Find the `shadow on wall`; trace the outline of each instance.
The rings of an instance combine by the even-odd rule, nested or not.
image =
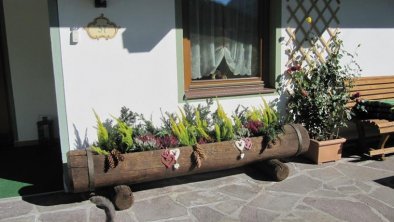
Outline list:
[[[338,16],[340,20],[340,28],[394,28],[394,1],[390,0],[381,0],[377,1],[363,0],[342,0],[340,5],[340,9],[338,13]]]
[[[80,134],[75,124],[73,124],[74,129],[75,139],[74,145],[76,148],[77,149],[85,149],[89,147],[90,145],[89,140],[87,136],[87,129],[86,127],[85,132],[83,140],[82,139]]]
[[[175,28],[175,9],[171,10],[163,10],[163,6],[168,8],[168,5],[172,5],[170,1],[161,1],[161,4],[158,4],[157,1],[150,1],[143,0],[139,1],[135,1],[133,4],[133,10],[127,15],[128,19],[128,26],[122,34],[124,48],[131,52],[135,53],[142,52],[148,52],[152,50],[164,37],[171,30]],[[167,13],[172,10],[174,12],[171,14]]]

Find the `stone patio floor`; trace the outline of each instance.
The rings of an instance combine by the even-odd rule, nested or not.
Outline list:
[[[147,183],[131,187],[134,191],[135,203],[130,209],[116,212],[116,221],[176,221],[180,222],[193,221],[284,221],[347,221],[362,222],[394,221],[394,156],[389,156],[386,161],[365,160],[349,157],[336,162],[319,165],[309,164],[297,158],[287,163],[290,168],[290,176],[282,182],[274,182],[270,181],[253,168],[253,166],[225,171],[184,177]],[[81,222],[92,221],[96,222],[105,221],[105,213],[87,200],[84,194],[66,194],[60,192],[44,195],[4,199],[0,199],[0,221],[15,222],[52,221],[61,222],[66,221]]]

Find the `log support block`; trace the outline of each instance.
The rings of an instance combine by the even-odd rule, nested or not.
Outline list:
[[[274,180],[277,181],[281,181],[285,179],[289,176],[289,170],[288,166],[284,163],[281,162],[277,159],[273,159],[264,161],[261,162],[256,164],[261,171],[266,174]]]
[[[132,192],[129,186],[125,185],[118,185],[113,188],[112,201],[114,205],[117,210],[124,210],[130,208],[134,202],[134,197]]]

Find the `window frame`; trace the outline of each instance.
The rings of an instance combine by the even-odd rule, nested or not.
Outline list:
[[[181,1],[183,37],[183,51],[184,73],[184,99],[192,99],[216,97],[246,95],[266,93],[273,93],[275,90],[271,88],[265,88],[264,78],[268,80],[268,57],[269,53],[268,49],[269,13],[269,1],[265,1],[258,1],[258,10],[259,16],[258,20],[259,32],[259,54],[260,58],[259,73],[258,77],[251,77],[231,79],[209,80],[192,80],[191,67],[191,45],[189,36],[188,13],[187,1]]]

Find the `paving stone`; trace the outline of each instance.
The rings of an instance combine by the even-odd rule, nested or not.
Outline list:
[[[248,206],[245,206],[241,211],[239,219],[243,222],[268,222],[272,221],[276,218],[280,216],[280,214],[276,213],[266,210]]]
[[[30,216],[26,216],[13,218],[9,218],[2,220],[0,220],[2,222],[35,222],[36,216],[32,216],[34,215]]]
[[[313,210],[311,207],[301,204],[297,205],[295,208],[296,210],[309,211]]]
[[[135,192],[133,192],[133,193],[135,200],[143,200],[151,198],[155,198],[159,196],[163,196],[172,193],[170,194],[192,191],[193,189],[185,185],[181,185],[183,186],[173,186],[163,187],[151,189],[143,190]]]
[[[364,182],[356,181],[355,183],[356,187],[365,192],[366,193],[370,193],[372,189],[372,187],[366,183]]]
[[[237,178],[236,176],[228,176],[224,178],[213,179],[202,181],[191,183],[190,186],[191,186],[198,189],[204,189],[217,188],[226,185],[231,184],[236,182],[241,178]]]
[[[322,164],[315,164],[311,162],[313,161],[308,160],[304,158],[305,159],[299,159],[299,161],[297,162],[295,162],[295,168],[300,171],[310,170],[313,169],[320,169],[329,167],[333,166],[337,164],[336,162],[329,162]]]
[[[372,162],[365,165],[366,166],[375,168],[380,169],[382,169],[390,171],[394,171],[394,161],[389,161],[390,160],[386,161],[372,161]]]
[[[258,208],[262,208],[274,211],[279,211],[279,212],[283,211],[286,212],[291,211],[292,208],[296,205],[297,201],[299,201],[301,197],[287,194],[279,193],[267,192],[260,195],[249,204],[247,205],[250,206],[256,207]]]
[[[371,196],[387,204],[392,207],[394,207],[394,189],[388,187],[382,186],[371,193]]]
[[[227,221],[228,217],[221,213],[211,208],[204,206],[200,206],[202,207],[197,207],[191,208],[191,212],[194,217],[197,218],[198,221],[205,222],[214,222]]]
[[[325,188],[323,189],[334,190],[335,190],[339,188],[339,187],[348,186],[354,185],[355,183],[354,179],[349,178],[345,176],[343,176],[327,182],[326,181],[323,187]]]
[[[194,221],[190,218],[174,218],[176,219],[165,220],[165,222],[192,222]]]
[[[340,220],[329,215],[325,214],[321,212],[315,211],[294,211],[294,214],[301,218],[302,218],[303,221],[320,222],[339,222]]]
[[[187,209],[173,201],[169,196],[162,197],[141,201],[135,203],[132,208],[135,215],[139,221],[150,221],[154,220],[167,219],[175,217],[179,217],[187,215]]]
[[[390,207],[385,204],[366,195],[365,195],[362,194],[353,196],[362,202],[373,208],[383,215],[388,221],[394,221],[394,208],[392,207]]]
[[[89,220],[92,222],[106,222],[106,217],[105,213],[103,209],[100,209],[94,206],[90,208],[90,215]],[[126,212],[128,211],[116,211],[115,214],[115,221],[118,222],[129,222],[136,221],[131,218],[131,216]]]
[[[125,211],[118,211],[116,214],[115,222],[134,222],[137,220],[135,220]]]
[[[386,177],[392,176],[392,172],[384,171],[381,170],[368,167],[367,167],[341,163],[336,166],[336,170],[337,169],[348,177],[353,178],[357,178],[357,180],[364,181],[368,181],[375,180]]]
[[[255,197],[257,193],[259,193],[261,188],[256,185],[249,184],[243,183],[245,184],[234,184],[222,187],[217,191],[228,195],[234,197],[244,200],[248,200],[251,198]]]
[[[357,187],[354,185],[350,186],[346,186],[338,187],[337,190],[341,193],[345,195],[350,195],[354,194],[361,193],[361,190]]]
[[[224,200],[228,200],[229,198],[218,192],[212,191],[193,191],[195,192],[190,192],[181,194],[176,196],[176,201],[187,207],[193,206],[202,205],[213,203],[220,202]]]
[[[339,197],[343,197],[343,194],[340,193],[334,190],[322,190],[320,189],[310,193],[309,195],[317,197],[330,197],[334,198]]]
[[[286,218],[284,219],[278,220],[278,222],[304,222],[306,221],[300,218]],[[276,219],[275,221],[277,221]]]
[[[313,179],[304,175],[301,175],[296,177],[284,180],[273,185],[274,186],[267,187],[267,190],[269,190],[281,192],[281,191],[286,192],[299,194],[303,194],[316,190],[321,187],[322,183],[322,182],[315,179]]]
[[[243,206],[243,205],[247,203],[245,201],[235,200],[228,200],[214,206],[215,209],[225,214],[229,215],[235,212]]]
[[[333,199],[323,198],[312,198],[308,197],[304,199],[304,203],[305,203],[312,207],[320,210],[341,220],[359,222],[363,221],[368,222],[374,221],[375,222],[382,221],[368,206],[359,202],[354,202],[346,200]]]
[[[77,210],[61,211],[44,213],[39,216],[38,221],[43,222],[72,222],[86,222],[87,220],[87,214],[86,209],[75,209]]]
[[[13,217],[22,216],[28,214],[32,212],[34,208],[32,204],[26,203],[25,201],[19,200],[14,201],[12,200],[13,201],[8,201],[0,202],[0,220],[3,219]]]
[[[343,174],[339,172],[339,171],[332,167],[327,167],[327,168],[312,170],[307,172],[307,174],[314,178],[321,179],[319,180],[327,181],[338,178],[343,176]]]

